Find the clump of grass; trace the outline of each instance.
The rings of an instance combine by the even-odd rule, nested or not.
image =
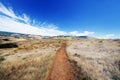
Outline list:
[[[99,40],[98,43],[103,43],[103,40]]]
[[[80,55],[76,53],[72,56],[76,57],[80,57]]]
[[[118,75],[120,75],[119,71],[115,70],[110,70],[111,75],[111,79],[114,80],[120,80],[120,76]]]
[[[120,47],[120,44],[118,44],[118,47]]]
[[[120,80],[120,77],[117,75],[113,74],[111,78],[113,79],[111,80]]]
[[[2,56],[0,56],[0,62],[1,62],[6,59]]]

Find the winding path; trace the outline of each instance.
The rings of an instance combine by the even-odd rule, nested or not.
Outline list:
[[[78,77],[77,73],[74,66],[70,61],[68,58],[66,50],[66,45],[64,42],[61,46],[61,47],[57,52],[55,56],[55,58],[53,62],[53,65],[52,65],[47,78],[46,80],[79,80]]]

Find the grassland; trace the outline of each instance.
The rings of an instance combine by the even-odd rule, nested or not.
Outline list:
[[[35,41],[31,40],[21,41],[16,42],[18,46],[17,48],[4,48],[0,49],[1,54],[0,55],[0,80],[9,80],[7,79],[12,80],[45,80],[47,74],[49,70],[48,70],[50,66],[55,54],[57,49],[59,48],[61,43],[66,41],[62,40],[53,40],[43,39],[41,40],[33,40]]]
[[[70,46],[67,49],[67,51],[72,61],[73,59],[79,67],[81,67],[82,71],[87,73],[87,77],[88,76],[93,80],[120,80],[120,49],[119,44],[120,44],[119,40],[117,41],[113,40],[91,39],[83,39],[79,40],[76,40],[72,41]]]
[[[82,76],[84,76],[84,80],[120,80],[120,40],[112,40],[92,39],[73,39],[69,40],[65,39],[55,39],[49,38],[47,39],[27,39],[15,40],[15,39],[8,41],[1,41],[0,44],[15,43],[16,43],[17,47],[9,48],[1,48],[0,51],[0,80],[45,80],[48,73],[49,73],[49,69],[54,58],[56,52],[60,47],[61,43],[67,43],[67,54],[68,54],[70,59],[71,59],[78,69],[78,70],[82,70]],[[79,75],[81,76],[81,72]]]

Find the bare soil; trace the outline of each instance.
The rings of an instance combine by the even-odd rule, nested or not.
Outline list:
[[[74,63],[71,63],[68,57],[66,50],[66,45],[64,42],[61,46],[61,47],[57,52],[55,58],[53,62],[53,64],[50,69],[48,76],[46,80],[81,80],[79,79],[78,78],[77,70],[76,70],[74,65],[72,64]]]

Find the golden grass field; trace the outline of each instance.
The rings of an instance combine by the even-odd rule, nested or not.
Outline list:
[[[74,63],[76,66],[76,68],[79,68],[82,72],[82,74],[77,74],[84,77],[83,80],[120,80],[120,40],[114,40],[86,39],[73,39],[69,40],[65,39],[40,39],[38,40],[17,40],[13,41],[3,42],[1,43],[8,43],[13,42],[17,43],[18,47],[16,48],[4,48],[0,49],[0,80],[45,80],[47,75],[48,75],[50,67],[51,67],[53,60],[55,56],[56,51],[60,48],[61,43],[67,43],[67,53],[69,57]]]
[[[62,40],[49,40],[45,39],[43,40],[38,40],[34,41],[30,40],[17,42],[17,44],[20,46],[17,48],[12,48],[2,49],[0,50],[1,54],[0,53],[1,58],[0,65],[0,80],[9,80],[7,79],[12,80],[45,80],[45,78],[48,72],[49,67],[53,59],[57,49],[59,48],[61,43],[66,41]]]

